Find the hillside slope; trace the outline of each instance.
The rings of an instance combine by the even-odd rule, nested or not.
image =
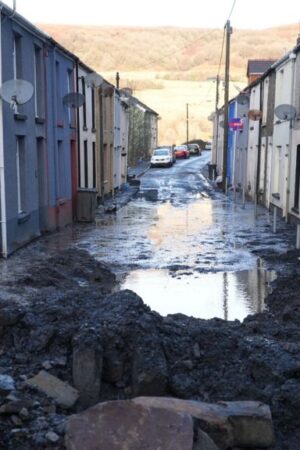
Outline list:
[[[77,55],[88,65],[114,82],[115,72],[119,70],[121,77],[121,87],[130,86],[138,97],[159,113],[162,119],[160,123],[160,142],[182,142],[185,138],[185,112],[187,103],[191,104],[190,138],[210,138],[210,124],[206,119],[214,107],[215,89],[212,81],[208,79],[217,75],[223,38],[223,30],[213,29],[195,29],[164,27],[155,28],[78,26],[45,24],[38,25],[64,46]],[[233,30],[231,45],[231,65],[232,95],[237,94],[237,89],[246,84],[246,71],[248,59],[262,58],[267,59],[277,59],[296,44],[299,26],[297,24],[288,26],[263,30]],[[225,71],[222,64],[220,74]]]

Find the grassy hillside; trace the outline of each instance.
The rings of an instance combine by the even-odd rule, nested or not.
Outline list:
[[[207,117],[214,108],[215,84],[208,79],[217,75],[224,30],[212,29],[192,29],[167,27],[155,28],[135,28],[50,25],[38,25],[64,46],[77,55],[88,65],[114,82],[115,72],[119,70],[121,77],[121,87],[132,87],[136,96],[160,114],[160,143],[180,143],[186,139],[185,125],[186,103],[190,104],[190,138],[209,138],[212,129]],[[231,48],[231,95],[236,95],[237,89],[247,84],[246,71],[248,59],[260,58],[277,59],[295,45],[299,27],[296,23],[295,25],[256,31],[250,30],[233,30]],[[220,75],[225,71],[222,64]]]

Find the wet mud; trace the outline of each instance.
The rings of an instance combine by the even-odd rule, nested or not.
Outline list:
[[[268,269],[276,271],[277,279],[272,284],[273,291],[266,299],[266,308],[260,313],[249,315],[242,321],[216,318],[205,320],[178,313],[161,315],[146,305],[141,297],[129,290],[120,290],[120,274],[124,272],[124,263],[140,268],[150,267],[168,249],[162,246],[162,252],[158,256],[143,239],[143,218],[136,215],[137,240],[144,245],[133,259],[132,243],[128,243],[126,226],[116,234],[117,247],[112,249],[110,255],[99,255],[99,246],[95,240],[96,227],[76,228],[69,242],[49,237],[22,251],[7,262],[1,263],[0,330],[0,449],[19,450],[52,448],[64,449],[64,425],[69,415],[99,401],[130,398],[139,395],[162,395],[213,402],[223,400],[259,400],[270,405],[276,434],[276,450],[298,450],[300,439],[300,264],[300,252],[290,249],[294,240],[294,230],[282,223],[281,236],[272,236],[266,223],[258,225],[258,234],[241,226],[237,239],[252,253],[254,262],[258,257],[263,258]],[[79,400],[68,410],[25,382],[43,370],[79,389]],[[167,260],[166,269],[177,277],[181,270],[189,271],[195,264],[194,254],[180,259],[177,268],[174,256]],[[114,222],[115,218],[103,212],[99,222]],[[121,255],[118,246],[123,232],[125,253]],[[109,242],[110,236],[102,227],[102,240]],[[236,255],[228,250],[228,264]],[[224,251],[224,240],[220,238],[219,247]],[[202,259],[195,268],[203,270]],[[153,212],[144,205],[150,219]],[[90,376],[90,367],[94,367],[94,377]]]

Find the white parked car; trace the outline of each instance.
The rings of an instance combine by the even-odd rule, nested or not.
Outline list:
[[[173,162],[173,156],[172,151],[171,149],[166,147],[167,148],[159,148],[155,149],[151,158],[150,166],[152,167],[163,166],[168,166],[168,167],[172,166]]]

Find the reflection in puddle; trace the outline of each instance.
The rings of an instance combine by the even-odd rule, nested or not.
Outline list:
[[[247,315],[263,311],[265,306],[264,300],[270,291],[270,283],[275,280],[276,276],[274,272],[267,271],[261,268],[256,268],[248,271],[198,274],[182,274],[176,278],[171,276],[168,270],[158,270],[154,269],[133,271],[126,278],[121,289],[130,289],[137,293],[151,309],[158,312],[163,316],[170,314],[180,313],[190,316],[206,319],[217,317],[227,320],[243,320]]]

